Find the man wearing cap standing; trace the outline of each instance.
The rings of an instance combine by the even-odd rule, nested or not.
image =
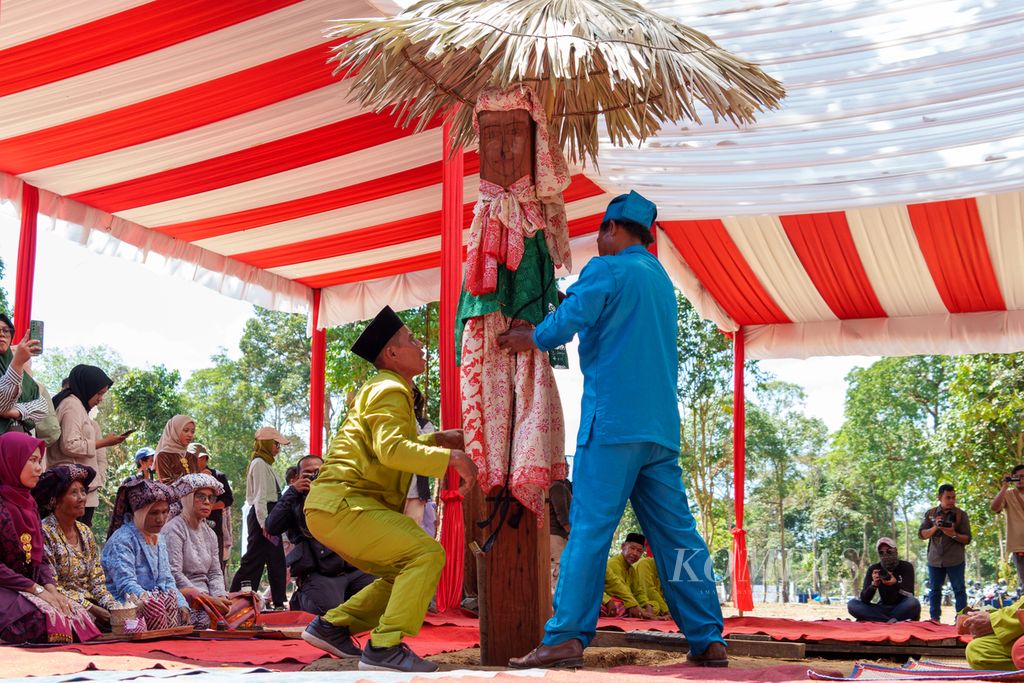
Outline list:
[[[476,467],[465,453],[461,429],[418,435],[414,410],[413,379],[425,370],[423,346],[388,306],[368,325],[352,347],[353,353],[374,364],[378,371],[358,391],[316,479],[312,483],[304,508],[308,529],[318,541],[357,568],[380,579],[309,624],[302,637],[306,641],[339,657],[360,659],[360,670],[435,671],[438,665],[422,660],[403,643],[403,638],[418,633],[444,564],[444,549],[403,511],[412,476],[442,477],[450,465],[461,474],[463,494],[476,478]],[[370,640],[362,651],[351,636],[370,631]]]
[[[865,621],[894,623],[899,621],[919,619],[921,606],[914,593],[914,569],[911,563],[899,559],[895,540],[884,536],[877,541],[876,548],[880,561],[868,567],[860,597],[848,601],[848,611],[857,621]],[[876,593],[880,596],[877,605],[872,602]]]
[[[550,350],[579,335],[579,349],[584,388],[573,478],[575,495],[570,513],[572,531],[562,557],[553,616],[548,622],[542,644],[526,656],[509,661],[514,668],[582,666],[583,651],[594,636],[602,592],[601,567],[628,498],[651,544],[660,576],[666,577],[665,595],[671,614],[690,644],[690,660],[704,666],[728,666],[722,631],[723,621],[715,584],[708,574],[709,553],[689,510],[679,465],[680,427],[676,390],[678,376],[677,307],[674,289],[663,267],[646,248],[653,240],[650,229],[657,215],[655,204],[635,192],[612,199],[596,237],[599,255],[587,264],[559,307],[534,328],[516,327],[498,339],[501,346],[517,353],[531,349]]]
[[[246,503],[250,508],[246,520],[246,551],[232,580],[231,592],[240,591],[242,581],[249,581],[253,589],[258,591],[265,566],[268,574],[274,610],[285,610],[286,569],[284,552],[280,537],[271,535],[265,528],[266,518],[281,495],[281,484],[272,466],[281,446],[291,442],[272,427],[261,427],[256,433],[254,446],[246,476]]]

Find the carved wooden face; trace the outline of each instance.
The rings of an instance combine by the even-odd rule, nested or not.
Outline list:
[[[508,111],[483,111],[478,113],[479,135],[480,172],[481,179],[507,188],[524,176],[533,176],[533,149],[534,123],[525,109],[517,109]]]

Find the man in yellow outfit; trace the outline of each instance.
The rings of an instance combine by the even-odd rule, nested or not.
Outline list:
[[[646,555],[634,564],[640,579],[645,595],[655,617],[663,617],[669,614],[668,608],[661,585],[654,558]]]
[[[966,659],[973,670],[1016,670],[1020,668],[1013,662],[1012,653],[1015,643],[1024,633],[1024,626],[1018,616],[1018,611],[1024,609],[1024,597],[1010,606],[989,612],[978,612],[967,615],[964,626],[973,639],[966,647]]]
[[[604,594],[602,598],[602,613],[607,616],[618,616],[615,612],[617,606],[615,600],[620,601],[626,617],[652,619],[654,614],[640,576],[635,565],[643,555],[646,538],[640,533],[629,533],[621,547],[621,553],[609,559],[606,569]]]
[[[369,324],[352,347],[353,353],[373,363],[378,371],[359,390],[309,492],[304,508],[308,529],[322,543],[358,569],[380,578],[342,604],[311,622],[301,637],[307,642],[342,658],[360,658],[359,669],[434,672],[438,665],[422,660],[402,642],[403,637],[418,634],[444,564],[443,548],[402,511],[413,474],[440,478],[451,465],[463,479],[463,493],[475,481],[476,467],[465,454],[461,430],[451,430],[418,436],[413,397],[413,378],[425,370],[423,346],[388,306]],[[370,642],[361,651],[351,635],[370,631]]]

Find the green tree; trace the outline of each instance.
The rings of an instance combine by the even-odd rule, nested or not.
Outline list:
[[[974,536],[970,548],[977,573],[996,571],[1003,565],[1003,517],[990,513],[989,502],[999,489],[1001,478],[1016,464],[1024,461],[1024,354],[985,354],[958,357],[953,361],[952,377],[948,385],[948,406],[932,444],[927,462],[936,482],[948,481],[956,486],[959,505],[970,514]]]
[[[134,450],[146,445],[156,448],[167,421],[184,410],[184,400],[180,390],[181,376],[177,370],[170,370],[161,364],[149,369],[130,369],[121,376],[110,392],[108,418],[108,428],[119,431],[136,430],[134,434],[125,442],[129,449]]]
[[[210,452],[210,465],[226,474],[234,492],[236,503],[232,512],[232,525],[235,542],[233,549],[233,561],[237,562],[240,548],[241,508],[245,493],[245,477],[252,449],[255,432],[262,422],[268,403],[267,395],[251,382],[236,362],[222,353],[212,357],[213,367],[198,370],[186,380],[183,391],[185,411],[197,421],[196,441],[204,444]]]
[[[74,366],[81,364],[91,365],[101,368],[116,383],[128,370],[119,354],[108,345],[87,347],[77,346],[69,348],[52,347],[46,349],[41,356],[33,361],[33,376],[45,385],[52,394],[56,394],[61,388],[61,384]]]
[[[263,392],[266,397],[266,419],[280,431],[287,432],[291,425],[308,419],[310,339],[306,334],[307,321],[305,316],[275,312],[256,307],[253,318],[247,321],[239,346],[242,353],[237,365],[248,382]]]
[[[6,290],[2,287],[0,287],[0,312],[3,312],[10,316],[13,321],[13,312]],[[2,280],[5,273],[5,265],[3,259],[0,257],[0,280]]]
[[[681,408],[681,465],[688,478],[688,491],[696,505],[701,533],[710,547],[716,540],[714,505],[716,494],[728,497],[726,482],[730,475],[732,439],[732,388],[733,374],[732,343],[713,324],[703,319],[683,296],[677,292],[678,329],[677,338],[679,369],[677,395]]]
[[[757,403],[747,403],[747,440],[748,468],[753,474],[753,499],[772,510],[771,523],[763,519],[760,532],[766,535],[772,527],[778,536],[778,546],[780,595],[783,602],[789,602],[789,570],[787,564],[787,529],[794,529],[801,511],[789,509],[793,495],[803,484],[803,477],[806,464],[821,458],[827,442],[827,429],[822,421],[803,414],[804,393],[799,386],[779,381],[769,381],[762,385],[756,395]]]

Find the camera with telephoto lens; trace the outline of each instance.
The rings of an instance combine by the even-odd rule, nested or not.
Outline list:
[[[936,526],[946,528],[950,528],[954,527],[956,520],[956,514],[955,510],[949,510],[943,514],[942,518],[936,522]]]

